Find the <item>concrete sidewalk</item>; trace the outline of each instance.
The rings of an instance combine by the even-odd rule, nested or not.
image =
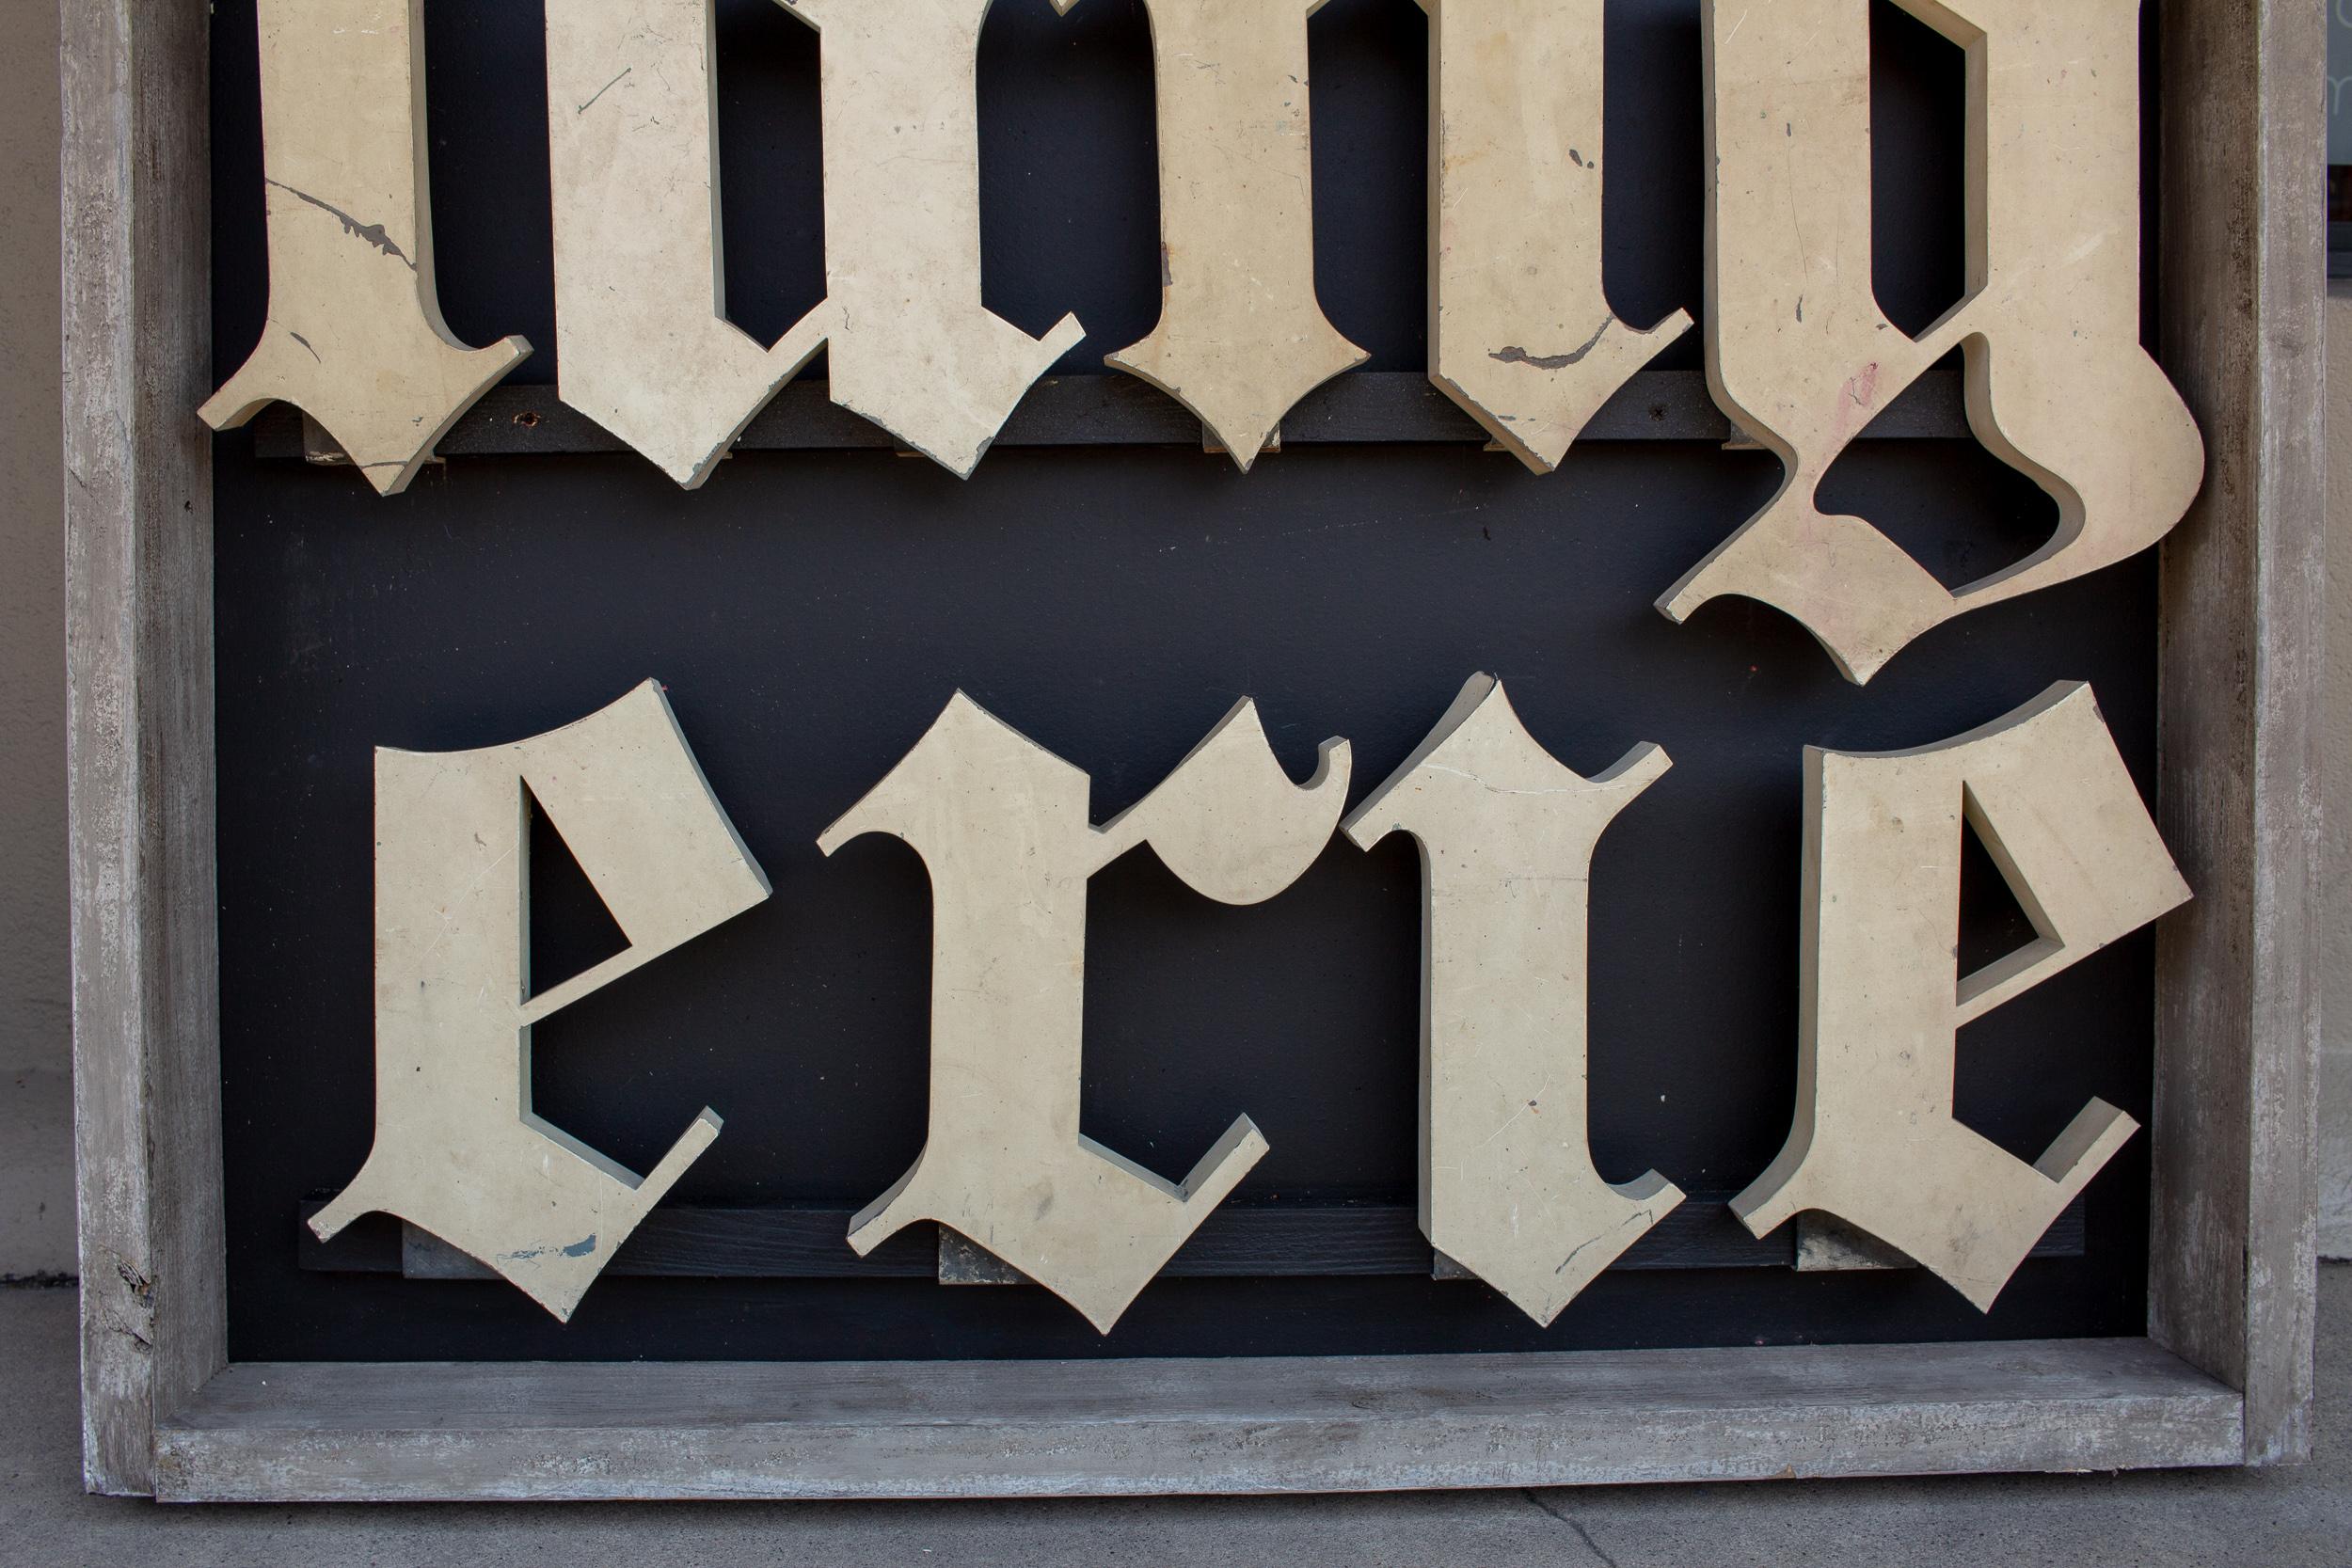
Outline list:
[[[1612,1568],[1708,1568],[1714,1564],[2191,1565],[2352,1565],[2352,1265],[2322,1267],[2317,1458],[2296,1470],[1405,1495],[1317,1498],[974,1503],[174,1508],[82,1496],[77,1480],[73,1292],[66,1290],[0,1290],[0,1564],[231,1565],[235,1568],[644,1562],[672,1568],[731,1564],[1176,1565],[1191,1568],[1445,1568],[1449,1565],[1605,1564]]]

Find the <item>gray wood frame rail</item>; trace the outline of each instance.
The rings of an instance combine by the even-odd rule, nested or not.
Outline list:
[[[179,1499],[585,1499],[653,1495],[700,1498],[1275,1492],[1960,1472],[1992,1467],[2068,1470],[2237,1463],[2241,1452],[2238,1396],[2140,1338],[1946,1345],[1493,1355],[966,1363],[364,1364],[257,1364],[231,1368],[159,1433],[158,1495]]]
[[[63,40],[63,230],[73,981],[86,1476],[92,1490],[179,1499],[900,1496],[1266,1491],[2278,1463],[2307,1453],[2312,1386],[2316,930],[2308,913],[2317,839],[2324,235],[2318,179],[2325,17],[2307,0],[2167,0],[2163,7],[2161,317],[2164,361],[2201,421],[2210,451],[2205,496],[2165,547],[2159,819],[2200,898],[2160,928],[2149,1336],[2139,1339],[1490,1356],[1003,1364],[228,1365],[226,1356],[214,883],[210,443],[192,411],[210,389],[207,20],[194,0],[90,0]]]

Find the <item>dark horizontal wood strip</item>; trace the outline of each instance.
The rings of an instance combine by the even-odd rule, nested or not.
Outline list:
[[[861,1259],[846,1245],[850,1212],[845,1209],[679,1207],[657,1209],[621,1247],[607,1272],[615,1275],[719,1278],[831,1277],[936,1277],[941,1259],[929,1227],[912,1227]],[[1225,1277],[1429,1275],[1435,1258],[1410,1206],[1363,1204],[1229,1205],[1214,1212],[1164,1272],[1169,1276]],[[1727,1194],[1694,1195],[1629,1249],[1613,1267],[1631,1270],[1794,1267],[1795,1227],[1761,1239],[1751,1236],[1727,1209]],[[315,1272],[395,1273],[428,1278],[488,1278],[489,1270],[423,1232],[378,1217],[324,1243],[300,1225],[300,1266]],[[2080,1200],[2062,1213],[2032,1252],[2035,1257],[2080,1257],[2086,1244]],[[323,1204],[315,1199],[301,1206],[304,1221]]]
[[[1201,426],[1184,407],[1135,377],[1104,374],[1050,378],[1038,383],[1008,420],[994,446],[1200,445]],[[1304,399],[1280,423],[1283,445],[1486,443],[1486,432],[1421,373],[1355,372],[1336,378]],[[624,442],[559,401],[552,386],[509,386],[494,387],[440,439],[442,457],[610,453],[628,451]],[[1585,441],[1671,440],[1723,443],[1735,435],[1697,371],[1639,372],[1596,414],[1582,436]],[[738,451],[891,450],[890,434],[831,403],[823,381],[790,382],[745,430]],[[1959,372],[1938,372],[1924,376],[1894,400],[1864,432],[1865,438],[1955,438],[1969,435]],[[280,404],[255,423],[255,451],[265,459],[300,459],[310,451],[301,415]]]

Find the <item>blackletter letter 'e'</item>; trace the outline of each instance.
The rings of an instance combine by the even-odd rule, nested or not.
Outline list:
[[[369,1211],[393,1212],[476,1258],[565,1321],[617,1247],[720,1132],[720,1118],[707,1107],[644,1179],[534,1116],[530,1095],[532,1024],[766,899],[770,888],[703,778],[659,686],[649,681],[609,707],[568,727],[514,744],[450,754],[378,750],[376,763],[376,1128],[374,1144],[358,1178],[310,1221],[323,1239]],[[536,799],[629,942],[617,956],[534,996],[528,971],[529,803]]]
[[[2189,898],[2086,686],[2064,682],[2004,719],[1940,745],[1877,755],[1806,750],[1798,1109],[1785,1150],[1732,1207],[1757,1236],[1807,1209],[1832,1213],[1910,1256],[1986,1311],[2035,1242],[2137,1127],[2126,1113],[2093,1099],[2031,1166],[1955,1119],[1953,1115],[1958,1029]],[[1965,976],[1956,976],[1963,819],[1990,851],[2039,937],[2015,953]]]

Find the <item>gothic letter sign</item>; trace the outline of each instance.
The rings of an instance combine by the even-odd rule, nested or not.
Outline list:
[[[990,0],[782,0],[792,13],[820,30],[828,296],[767,349],[725,321],[720,283],[712,0],[571,0],[548,9],[548,108],[555,182],[555,241],[563,395],[691,487],[701,484],[753,417],[821,348],[828,348],[832,396],[961,476],[968,475],[1026,388],[1084,334],[1073,316],[1036,341],[981,307],[976,75],[977,35]]]
[[[380,751],[377,757],[376,1138],[359,1175],[310,1222],[323,1239],[372,1210],[396,1213],[474,1256],[565,1321],[618,1245],[720,1132],[720,1117],[706,1107],[647,1177],[640,1178],[532,1113],[530,1090],[532,1025],[766,899],[769,885],[704,782],[659,686],[649,681],[609,708],[561,730],[516,744],[454,754]],[[535,995],[528,970],[528,809],[537,800],[629,942],[622,953]]]
[[[389,496],[405,488],[451,424],[532,350],[520,336],[480,350],[457,342],[442,320],[435,289],[429,192],[416,152],[425,144],[421,0],[261,0],[259,16],[270,290],[269,316],[253,356],[199,410],[215,430],[243,425],[272,400],[296,403],[337,438],[375,490]]]
[[[2085,686],[2063,683],[2011,716],[1944,744],[1878,756],[1807,751],[1799,1114],[1784,1152],[1732,1205],[1759,1236],[1804,1210],[1836,1215],[1911,1256],[1987,1310],[2026,1253],[2136,1127],[2096,1100],[2031,1167],[1953,1118],[1953,1065],[1959,1028],[2188,897]],[[378,753],[377,1142],[357,1180],[312,1222],[327,1237],[371,1209],[392,1212],[474,1255],[565,1319],[619,1243],[719,1131],[707,1110],[643,1180],[531,1114],[531,1025],[761,900],[768,887],[687,752],[660,689],[650,682],[603,712],[548,736],[469,753]],[[1245,700],[1143,800],[1099,828],[1088,821],[1089,779],[958,694],[908,755],[818,842],[827,854],[868,832],[904,839],[930,869],[933,911],[929,1133],[914,1165],[850,1222],[846,1243],[861,1256],[916,1221],[944,1224],[1068,1301],[1104,1334],[1268,1148],[1254,1120],[1241,1115],[1178,1185],[1079,1133],[1088,881],[1113,860],[1147,844],[1191,888],[1230,904],[1262,903],[1297,880],[1328,844],[1350,779],[1348,744],[1333,739],[1306,785],[1286,779]],[[1481,674],[1343,827],[1360,847],[1403,832],[1419,843],[1423,869],[1421,1223],[1435,1248],[1545,1324],[1685,1197],[1657,1170],[1616,1185],[1597,1175],[1588,1147],[1585,940],[1593,849],[1612,820],[1668,772],[1664,752],[1645,744],[1589,781],[1560,764],[1529,736],[1495,679]],[[527,807],[544,807],[630,941],[623,954],[534,995],[525,963]],[[1963,823],[1980,834],[2040,934],[2020,951],[1968,976],[1954,976]]]
[[[1806,749],[1805,761],[1804,930],[1798,1116],[1785,1149],[1732,1207],[1760,1235],[1805,1209],[1833,1213],[1909,1255],[1987,1311],[2026,1251],[2137,1127],[2128,1115],[2094,1099],[2031,1166],[1960,1123],[1951,1114],[1958,1029],[2189,898],[2086,687],[2063,682],[2009,717],[1938,746],[1871,756]],[[2036,942],[1970,975],[1954,975],[1963,822],[1979,833],[2038,933]]]
[[[1485,673],[1349,815],[1350,747],[1332,739],[1307,784],[1287,777],[1246,698],[1139,804],[1096,826],[1086,775],[957,693],[903,758],[817,840],[825,855],[869,832],[911,845],[929,871],[933,922],[924,1142],[900,1179],[828,1234],[859,1258],[907,1227],[956,1232],[1107,1333],[1270,1148],[1240,1108],[1180,1183],[1080,1132],[1089,884],[1114,860],[1147,846],[1192,890],[1232,905],[1267,901],[1306,876],[1340,831],[1361,849],[1405,834],[1421,853],[1419,1226],[1389,1236],[1391,1271],[1453,1263],[1547,1326],[1655,1227],[1724,1212],[1684,1192],[1708,1167],[1607,1180],[1593,1160],[1586,1011],[1594,855],[1620,814],[1665,810],[1705,777],[1692,735],[1681,774],[1648,743],[1588,779],[1548,753]],[[1894,326],[1873,295],[1868,0],[1702,0],[1708,115],[1705,357],[1715,401],[1784,467],[1778,492],[1657,602],[1677,622],[1724,594],[1770,603],[1804,623],[1855,684],[1954,616],[2111,565],[2164,537],[2201,483],[2201,434],[2141,341],[2141,0],[1896,0],[1967,55],[1966,293],[1915,339]],[[823,350],[833,400],[961,477],[969,476],[1030,388],[1085,337],[1069,313],[1035,338],[983,304],[978,80],[989,0],[774,0],[818,35],[825,293],[771,345],[726,319],[718,182],[716,0],[550,0],[528,34],[544,44],[560,397],[689,489],[702,484],[776,391]],[[1874,755],[1786,743],[1783,812],[1804,811],[1799,1000],[1781,1028],[1798,1106],[1782,1152],[1729,1206],[1759,1238],[1807,1212],[1865,1230],[1989,1310],[2023,1259],[2137,1125],[2097,1099],[2030,1164],[1956,1119],[1953,1073],[1963,1026],[2190,897],[2087,686],[2064,682],[2008,717],[1941,744]],[[762,901],[770,889],[650,682],[568,728],[477,752],[375,753],[374,1143],[356,1177],[311,1222],[323,1238],[378,1210],[444,1239],[566,1320],[623,1242],[720,1132],[706,1109],[642,1178],[532,1114],[533,1024]],[[224,428],[280,398],[302,405],[389,495],[529,345],[457,343],[436,302],[419,0],[257,0],[270,292],[260,344],[199,412]],[[1429,360],[1391,385],[1430,409],[1426,375],[1527,469],[1550,474],[1605,404],[1693,323],[1683,309],[1639,329],[1613,313],[1602,282],[1603,0],[1424,0],[1430,55],[1428,227]],[[1160,311],[1152,332],[1106,359],[1181,403],[1248,472],[1309,393],[1367,359],[1317,300],[1309,20],[1322,0],[1147,0],[1156,92]],[[1975,435],[2056,502],[2056,533],[2017,564],[1951,591],[1866,519],[1820,510],[1821,483],[1874,417],[1955,351]],[[528,967],[529,820],[537,802],[628,938],[620,955],[535,993]],[[1958,975],[1961,853],[1973,829],[2037,931],[2022,951]],[[1469,428],[1441,407],[1437,434],[1480,464]],[[803,901],[855,868],[809,861]],[[891,529],[893,500],[852,525]]]
[[[1347,789],[1350,757],[1344,742],[1327,742],[1315,778],[1293,786],[1270,753],[1252,704],[1240,704],[1146,800],[1098,829],[1088,822],[1089,776],[1034,744],[959,693],[908,757],[819,840],[827,854],[864,832],[888,832],[914,846],[930,870],[933,893],[932,1078],[929,1139],[914,1167],[853,1220],[849,1242],[862,1255],[908,1224],[929,1218],[948,1226],[1071,1303],[1104,1333],[1268,1148],[1254,1122],[1240,1116],[1179,1186],[1078,1133],[1087,883],[1099,869],[1146,843],[1190,887],[1228,904],[1262,903],[1296,880],[1327,844]]]
[[[1347,835],[1364,848],[1400,830],[1419,842],[1424,876],[1422,1225],[1436,1248],[1498,1289],[1539,1323],[1547,1323],[1596,1276],[1683,1199],[1683,1193],[1653,1170],[1625,1185],[1607,1184],[1594,1169],[1587,1143],[1585,951],[1591,854],[1610,821],[1668,770],[1665,752],[1645,744],[1589,782],[1555,761],[1524,730],[1497,680],[1475,675],[1426,740],[1346,823]]]
[[[1712,100],[1707,319],[1710,382],[1732,418],[1781,458],[1786,479],[1774,499],[1658,601],[1677,622],[1717,594],[1740,594],[1781,608],[1807,626],[1851,680],[1864,683],[1908,642],[1952,616],[2103,568],[2155,544],[2182,516],[2201,483],[2203,448],[2188,412],[2140,342],[2139,0],[1897,0],[1968,52],[1969,248],[1965,299],[1915,341],[1895,329],[1877,308],[1872,289],[1867,0],[1708,1]],[[1952,593],[1863,518],[1820,513],[1814,494],[1838,455],[1895,396],[1955,347],[1963,351],[1968,414],[1977,436],[2057,501],[2058,532],[2028,559]]]
[[[1534,472],[1551,472],[1595,412],[1641,367],[1692,325],[1681,309],[1646,331],[1618,322],[1601,287],[1603,4],[1596,0],[1423,0],[1433,39],[1430,377]]]
[[[1327,321],[1314,293],[1307,20],[1323,0],[1147,0],[1153,33],[1159,124],[1162,315],[1152,334],[1108,357],[1108,364],[1142,377],[1191,409],[1246,473],[1290,408],[1311,390],[1367,357]]]
[[[1727,593],[1776,605],[1804,624],[1854,682],[1954,615],[2097,571],[2157,542],[2183,515],[2202,479],[2202,442],[2182,402],[2140,343],[2139,0],[1898,0],[1969,56],[1967,294],[1915,340],[1879,311],[1872,290],[1867,0],[1708,1],[1708,210],[1705,319],[1710,389],[1733,420],[1783,461],[1779,493],[1657,601],[1677,622]],[[1035,341],[981,304],[977,55],[990,0],[777,0],[820,33],[827,295],[770,347],[729,324],[720,285],[713,0],[566,0],[545,17],[561,396],[690,487],[699,485],[778,388],[826,348],[834,399],[961,475],[969,475],[1029,387],[1084,335],[1070,314]],[[242,422],[275,397],[309,407],[386,493],[403,488],[452,422],[528,349],[521,340],[468,351],[441,325],[433,291],[417,0],[261,0],[273,309],[260,347],[202,411],[217,427]],[[1679,309],[1645,331],[1614,317],[1600,276],[1603,46],[1600,0],[1424,0],[1431,24],[1430,378],[1533,470],[1552,470],[1597,410],[1691,321]],[[1308,21],[1320,0],[1147,0],[1155,54],[1162,313],[1151,334],[1106,358],[1185,404],[1246,472],[1303,396],[1367,358],[1325,315],[1316,296]],[[1832,465],[1886,405],[1952,350],[1963,356],[1968,419],[1979,438],[2056,501],[2056,532],[2026,559],[1952,591],[1863,518],[1820,513],[1814,499]]]
[[[1042,340],[1034,340],[982,307],[977,65],[979,32],[992,0],[784,0],[787,9],[820,29],[832,398],[960,475],[968,476],[1030,384],[1085,335],[1077,318],[1065,313]]]
[[[558,0],[546,8],[547,90],[553,197],[553,242],[560,395],[691,489],[704,483],[746,424],[824,344],[832,317],[823,304],[765,348],[726,320],[721,266],[712,0]]]

